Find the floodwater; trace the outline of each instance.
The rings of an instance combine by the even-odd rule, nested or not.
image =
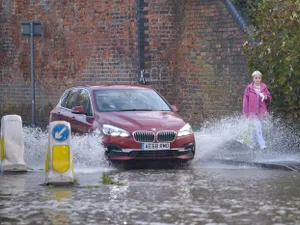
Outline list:
[[[269,148],[264,151],[251,151],[243,146],[236,143],[234,139],[247,129],[249,121],[239,118],[227,118],[210,124],[206,124],[196,133],[197,145],[197,154],[195,158],[188,166],[169,168],[144,168],[128,169],[111,167],[103,158],[103,149],[97,133],[84,136],[72,137],[72,146],[75,165],[74,177],[79,181],[77,185],[62,187],[44,186],[45,172],[43,172],[48,133],[36,128],[24,127],[25,143],[25,161],[32,171],[22,174],[0,174],[0,224],[33,224],[56,224],[149,224],[154,225],[185,224],[189,225],[196,224],[218,225],[233,224],[300,224],[300,174],[297,170],[272,169],[265,169],[252,163],[292,164],[296,165],[300,164],[299,143],[299,134],[286,128],[281,122],[273,119],[265,122],[264,127],[264,133]],[[102,177],[105,172],[115,181],[122,184],[102,184]]]

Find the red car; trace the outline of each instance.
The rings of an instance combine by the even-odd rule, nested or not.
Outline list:
[[[192,128],[178,113],[176,107],[169,104],[159,93],[149,86],[125,85],[104,85],[100,86],[79,86],[71,88],[64,92],[58,104],[50,113],[50,122],[62,120],[70,122],[72,131],[76,133],[86,133],[98,129],[100,130],[103,136],[103,143],[106,149],[105,154],[108,160],[113,162],[131,160],[174,160],[179,160],[185,162],[194,158],[195,152],[195,140]]]

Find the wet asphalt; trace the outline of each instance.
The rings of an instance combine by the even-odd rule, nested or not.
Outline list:
[[[220,163],[209,161],[204,162],[198,161],[187,166],[156,169],[142,168],[129,169],[109,167],[95,168],[80,168],[75,170],[74,176],[78,183],[72,186],[44,186],[45,172],[41,170],[36,170],[20,174],[13,174],[1,173],[0,178],[0,224],[54,224],[154,224],[211,224],[300,224],[300,173],[296,171],[291,171],[279,169],[269,169],[248,165],[236,165]],[[105,173],[118,184],[105,184],[101,181]]]

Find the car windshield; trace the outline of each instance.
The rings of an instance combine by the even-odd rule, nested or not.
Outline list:
[[[156,91],[147,89],[125,89],[121,90],[98,90],[94,92],[95,95],[97,111],[101,112],[122,111],[171,111],[171,109],[165,101]]]

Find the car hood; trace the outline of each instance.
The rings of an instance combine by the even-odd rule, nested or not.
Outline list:
[[[140,112],[134,111],[135,112],[130,111],[126,112],[100,112],[95,115],[95,119],[101,124],[109,124],[125,129],[129,131],[140,130],[150,130],[154,128],[158,130],[164,129],[165,130],[175,130],[177,131],[185,125],[186,123],[178,113],[169,111],[150,111],[152,112],[147,111],[143,112],[139,111]]]

